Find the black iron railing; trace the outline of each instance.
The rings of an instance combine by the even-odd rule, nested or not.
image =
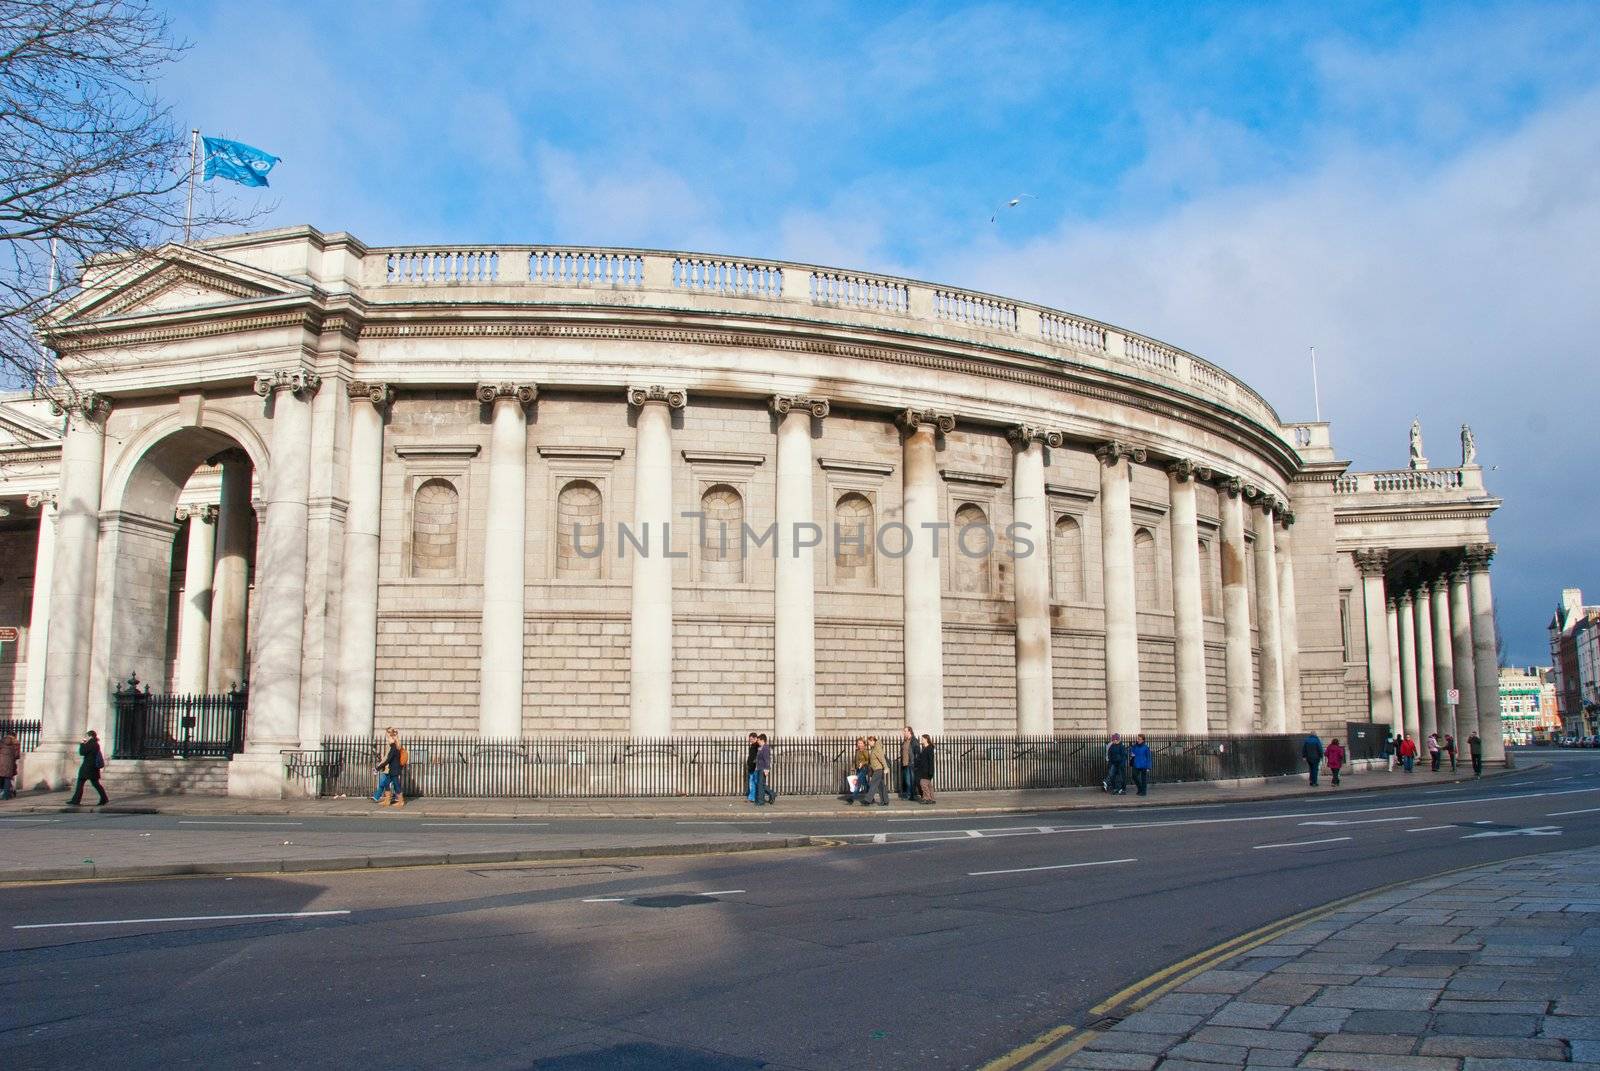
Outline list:
[[[496,739],[478,737],[404,736],[410,760],[404,779],[406,794],[449,798],[537,798],[718,796],[744,794],[747,745],[743,737],[567,737]],[[947,791],[1098,787],[1107,771],[1103,736],[1004,737],[951,735],[936,740],[936,788]],[[1301,736],[1249,736],[1245,737],[1152,737],[1152,783],[1280,776],[1297,772]],[[772,784],[781,795],[843,795],[846,775],[853,773],[854,735],[774,739]],[[288,774],[306,779],[317,794],[325,796],[372,794],[381,740],[360,736],[325,739],[321,750],[285,752]],[[889,787],[899,784],[900,738],[880,733],[890,766]]]
[[[243,750],[248,691],[244,684],[227,693],[203,695],[154,694],[133,675],[114,692],[115,717],[112,758],[127,759],[157,759],[179,757],[228,757]]]
[[[0,719],[0,737],[14,733],[18,738],[22,751],[26,753],[36,749],[40,740],[41,721],[37,719],[28,720],[20,719]]]

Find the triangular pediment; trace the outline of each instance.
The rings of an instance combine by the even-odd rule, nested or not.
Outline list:
[[[170,245],[131,260],[123,267],[98,280],[60,308],[48,319],[60,325],[249,303],[266,299],[314,295],[314,289],[307,283],[274,274],[189,247]]]
[[[0,400],[0,448],[44,445],[56,442],[60,437],[59,427],[48,421],[47,402],[24,395]]]

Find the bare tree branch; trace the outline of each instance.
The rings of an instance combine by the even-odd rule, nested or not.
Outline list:
[[[169,20],[142,0],[0,0],[0,386],[47,388],[57,380],[51,357],[37,343],[33,326],[44,311],[72,295],[77,268],[94,255],[151,249],[182,234],[189,167],[189,138],[154,92],[155,79],[188,47],[173,38]],[[258,215],[206,196],[195,206],[195,229],[242,226]],[[53,290],[50,284],[51,240],[55,240],[59,268]]]

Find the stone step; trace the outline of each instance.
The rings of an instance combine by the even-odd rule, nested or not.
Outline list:
[[[110,760],[103,774],[108,793],[114,795],[119,791],[128,793],[175,794],[222,796],[227,795],[229,760],[217,758],[192,758],[155,760]]]

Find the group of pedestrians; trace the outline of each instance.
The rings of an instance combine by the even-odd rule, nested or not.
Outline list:
[[[881,741],[875,736],[857,737],[850,768],[845,780],[844,803],[887,806],[890,764]],[[933,786],[936,766],[936,748],[930,734],[917,735],[911,726],[902,729],[900,749],[900,773],[896,796],[905,801],[931,805],[937,801]]]
[[[1302,745],[1301,754],[1309,769],[1309,785],[1318,786],[1320,765],[1325,761],[1331,773],[1333,786],[1340,785],[1340,770],[1348,763],[1348,753],[1336,737],[1325,747],[1315,731],[1307,735]],[[1406,774],[1413,773],[1419,754],[1418,744],[1405,732],[1397,739],[1386,732],[1380,748],[1380,756],[1385,759],[1388,772],[1392,773],[1398,763]],[[1439,772],[1446,757],[1452,774],[1457,770],[1457,744],[1453,735],[1431,732],[1425,741],[1432,772]],[[1475,731],[1467,739],[1468,752],[1475,777],[1481,777],[1483,765],[1482,741]]]
[[[748,754],[746,763],[747,785],[746,800],[754,805],[773,804],[776,800],[776,793],[771,784],[772,750],[767,735],[763,733],[751,732],[748,736]]]
[[[1130,766],[1137,796],[1148,796],[1148,780],[1153,758],[1145,734],[1137,734],[1132,745],[1125,744],[1120,733],[1113,733],[1106,747],[1107,774],[1102,786],[1110,794],[1125,794]]]

